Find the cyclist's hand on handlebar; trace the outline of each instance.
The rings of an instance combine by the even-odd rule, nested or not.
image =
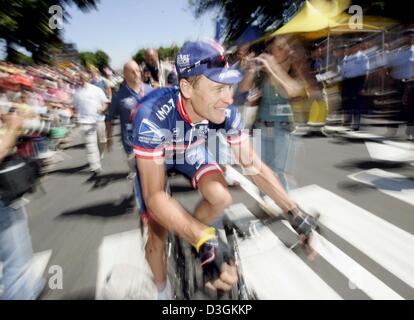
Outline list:
[[[196,248],[203,271],[206,282],[209,282],[209,286],[222,291],[229,291],[237,281],[237,270],[233,263],[233,259],[231,256],[228,246],[218,237],[214,228],[208,228],[205,235],[200,241]]]
[[[319,226],[316,218],[299,208],[292,209],[288,213],[288,220],[293,229],[298,233],[302,246],[307,250],[309,254],[309,258],[314,258],[316,253],[310,246],[310,238],[311,240],[313,230],[318,230]]]

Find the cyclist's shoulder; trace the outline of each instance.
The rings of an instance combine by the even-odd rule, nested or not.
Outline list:
[[[154,89],[147,93],[140,101],[140,105],[147,107],[151,107],[153,108],[162,103],[171,99],[172,98],[176,100],[177,98],[178,100],[178,95],[179,91],[177,87],[164,87],[162,88]]]
[[[156,89],[150,92],[143,97],[139,102],[139,106],[138,113],[142,113],[146,115],[150,114],[154,114],[156,115],[159,110],[165,105],[175,105],[178,98],[178,88],[174,87],[168,87],[166,88],[162,88]],[[170,102],[172,98],[172,103]]]
[[[174,123],[173,118],[176,116],[174,111],[178,97],[178,90],[175,90],[175,88],[161,88],[153,91],[147,95],[142,98],[139,102],[139,104],[135,118],[135,125],[140,124],[144,120],[149,121],[154,124],[158,127],[163,128],[169,128],[170,123]]]

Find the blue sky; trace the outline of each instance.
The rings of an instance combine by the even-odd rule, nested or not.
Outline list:
[[[111,65],[115,68],[119,68],[134,54],[142,47],[149,47],[168,46],[174,43],[180,45],[187,40],[193,40],[208,37],[214,37],[215,27],[215,13],[211,12],[196,19],[189,7],[187,0],[101,0],[98,6],[98,10],[94,10],[84,13],[74,7],[69,10],[71,16],[69,25],[65,23],[63,33],[65,41],[75,43],[79,51],[94,51],[98,49],[104,50],[111,58]]]

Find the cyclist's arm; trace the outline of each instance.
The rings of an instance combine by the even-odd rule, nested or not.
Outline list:
[[[165,171],[165,164],[153,159],[145,159],[137,157],[137,164],[141,182],[141,186],[146,207],[151,213],[152,218],[166,229],[170,230],[185,240],[195,247],[203,233],[208,227],[195,219],[174,199],[164,190],[166,176]]]
[[[248,139],[244,139],[240,144],[232,144],[232,148],[237,162],[245,169],[252,181],[256,184],[259,189],[273,199],[286,215],[288,211],[296,208],[296,204],[288,195],[274,173],[260,158],[253,149]]]

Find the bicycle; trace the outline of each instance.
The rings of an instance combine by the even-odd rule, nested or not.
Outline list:
[[[222,220],[223,228],[221,234],[222,240],[227,243],[230,250],[230,254],[237,270],[238,280],[236,284],[231,291],[226,293],[209,290],[205,285],[210,280],[204,276],[200,261],[195,252],[194,248],[185,241],[170,232],[167,239],[165,251],[167,258],[167,273],[172,289],[172,293],[173,299],[182,300],[205,300],[209,299],[230,300],[258,300],[256,292],[249,285],[246,281],[243,269],[241,256],[239,248],[241,243],[245,240],[251,239],[257,232],[258,227],[263,227],[281,219],[280,217],[270,217],[266,219],[252,221],[247,225],[233,222],[225,213]],[[303,221],[309,223],[311,232],[319,228],[318,222],[319,214],[313,216],[307,215]],[[298,241],[288,248],[292,250],[300,244],[306,245],[298,234]],[[172,194],[169,183],[167,180],[166,190],[171,196]]]
[[[235,286],[233,286],[232,290],[226,293],[218,291],[212,291],[204,285],[210,280],[204,276],[200,261],[192,247],[182,239],[170,233],[167,242],[167,272],[170,276],[173,293],[174,298],[180,300],[202,300],[207,299],[230,300],[256,300],[258,296],[248,287],[244,278],[241,262],[238,244],[240,240],[237,234],[238,231],[236,227],[229,219],[223,218],[223,223],[224,231],[231,255],[237,270],[238,276],[238,280]]]

